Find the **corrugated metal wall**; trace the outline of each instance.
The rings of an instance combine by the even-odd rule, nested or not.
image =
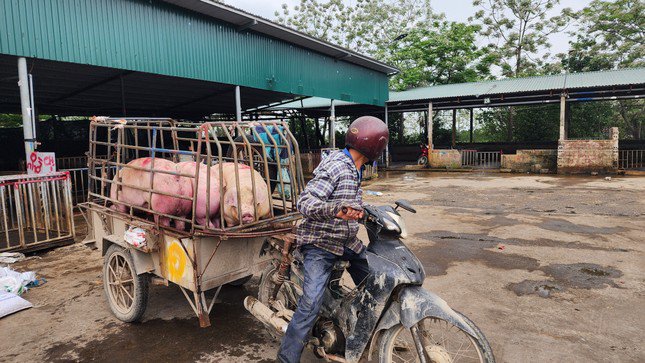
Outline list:
[[[202,15],[156,0],[0,0],[0,53],[13,55],[109,67],[239,85],[276,91],[382,105],[388,96],[386,75],[304,49],[279,40],[247,31],[239,32],[233,27]]]

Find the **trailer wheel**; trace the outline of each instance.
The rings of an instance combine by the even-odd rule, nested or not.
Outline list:
[[[241,286],[242,286],[248,282],[249,281],[250,281],[253,276],[254,275],[250,275],[245,277],[244,277],[234,281],[233,281],[227,284],[229,285],[238,287]]]
[[[103,275],[103,281],[106,294],[109,305],[114,315],[120,320],[126,322],[136,322],[141,320],[146,309],[148,297],[149,276],[147,274],[137,275],[134,269],[134,265],[132,257],[129,251],[113,243],[107,250],[104,258]]]

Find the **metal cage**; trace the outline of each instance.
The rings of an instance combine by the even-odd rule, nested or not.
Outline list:
[[[75,236],[69,173],[65,172],[60,172],[42,176],[38,175],[17,175],[0,177],[0,252],[17,250],[25,252],[55,246],[72,241]]]
[[[295,206],[297,198],[305,185],[297,142],[285,121],[225,122],[208,122],[202,123],[180,122],[165,118],[106,118],[94,117],[90,124],[88,168],[88,206],[103,208],[118,205],[125,205],[130,218],[138,218],[148,220],[152,217],[157,225],[183,235],[201,234],[232,235],[273,229],[300,218]],[[192,196],[156,189],[155,178],[170,174],[178,178],[190,178],[192,185]],[[152,207],[154,195],[167,197],[192,203],[191,211],[185,215],[175,215],[161,212]],[[241,203],[244,196],[240,188],[241,182],[240,171],[249,168],[254,211],[253,222],[243,223]],[[237,192],[237,225],[227,224],[223,212],[225,207],[224,194],[234,185]],[[197,194],[206,182],[206,220],[219,219],[216,227],[196,222]],[[158,168],[154,159],[164,159],[177,163],[181,161],[195,161],[195,171],[189,173]],[[147,199],[142,206],[119,200],[119,194],[125,187],[140,191]],[[147,180],[144,186],[123,182],[122,171],[127,168],[139,170]],[[258,214],[258,195],[263,194],[266,187],[270,209],[268,215],[262,216]],[[211,196],[215,192],[219,193],[219,215],[209,216]],[[150,158],[149,168],[127,164],[139,158]],[[224,168],[234,169],[234,183],[225,184]],[[220,182],[214,183],[210,178],[214,167]],[[200,180],[200,168],[206,168],[206,180]],[[173,226],[162,225],[164,220],[173,222]],[[218,184],[219,191],[211,190],[213,185]],[[116,193],[111,193],[114,184]]]

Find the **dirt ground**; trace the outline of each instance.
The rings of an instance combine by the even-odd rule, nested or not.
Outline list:
[[[405,214],[410,236],[406,242],[423,262],[427,275],[424,286],[440,295],[454,308],[464,313],[477,323],[489,339],[498,362],[644,362],[645,300],[645,177],[615,177],[608,181],[601,177],[522,176],[469,173],[411,173],[390,174],[365,186],[363,190],[380,191],[384,195],[364,197],[371,204],[386,204],[400,198],[408,199],[417,206],[418,214]],[[98,251],[77,244],[40,254],[38,258],[13,264],[14,269],[35,271],[49,282],[22,295],[34,304],[34,308],[0,319],[0,361],[185,361],[268,362],[274,359],[278,345],[242,307],[243,297],[257,292],[257,277],[244,287],[224,287],[211,315],[212,328],[200,329],[191,309],[178,288],[152,286],[144,323],[127,325],[113,318],[105,301],[101,276],[102,259]],[[303,361],[316,361],[309,353]]]

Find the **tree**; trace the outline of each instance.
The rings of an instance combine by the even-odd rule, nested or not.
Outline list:
[[[343,0],[300,0],[300,4],[291,8],[286,4],[282,4],[282,11],[275,14],[277,22],[326,41],[334,43],[349,49],[381,59],[384,55],[380,51],[402,34],[433,17],[428,0],[358,0],[350,5],[346,5]]]
[[[558,55],[562,64],[562,68],[570,72],[595,71],[631,67],[640,67],[645,65],[645,20],[643,12],[644,6],[642,1],[624,0],[607,1],[595,0],[586,8],[574,14],[580,25],[578,31],[569,33],[576,39],[570,42],[570,49],[568,53]],[[596,115],[604,115],[606,122],[605,128],[611,126],[619,126],[621,136],[629,138],[640,139],[645,135],[645,102],[641,100],[621,100],[613,102],[592,103],[580,108],[587,111],[580,117],[591,120]]]
[[[415,87],[442,84],[469,82],[473,82],[491,77],[490,67],[494,59],[490,54],[487,49],[478,47],[476,43],[479,26],[455,22],[441,21],[436,21],[431,24],[411,30],[405,38],[388,46],[388,61],[400,69],[401,73],[393,77],[391,83],[393,88],[399,90]]]
[[[548,17],[549,12],[561,0],[474,0],[473,5],[480,7],[473,19],[480,19],[483,26],[482,34],[488,37],[504,76],[515,77],[535,74],[537,67],[543,64],[551,54],[547,53],[540,55],[542,48],[550,48],[548,40],[549,35],[564,30],[572,14],[570,8],[564,8],[561,15]]]
[[[483,26],[482,34],[489,38],[492,53],[501,69],[502,74],[507,77],[514,77],[535,75],[550,56],[549,52],[541,54],[542,49],[551,47],[547,39],[551,34],[563,30],[567,24],[572,14],[571,9],[565,8],[560,15],[548,17],[548,14],[560,0],[474,0],[473,4],[481,9],[476,13],[475,18],[480,20]],[[514,109],[510,106],[507,121],[507,141],[513,141],[514,117]]]

